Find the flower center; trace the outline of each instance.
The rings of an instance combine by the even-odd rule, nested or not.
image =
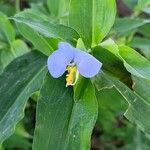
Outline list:
[[[67,70],[66,81],[66,88],[68,86],[72,86],[76,83],[78,76],[79,73],[78,72],[76,65],[72,64],[70,65],[68,65],[66,69]]]

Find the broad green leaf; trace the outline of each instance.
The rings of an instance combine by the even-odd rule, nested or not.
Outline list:
[[[116,44],[110,39],[106,41],[105,41],[99,45],[106,49],[120,59],[124,64],[124,65],[129,72],[134,75],[137,76],[148,79],[150,79],[150,62],[144,57],[137,52],[133,49],[129,47],[125,46],[119,46]]]
[[[114,22],[115,18],[116,11],[115,0],[81,0],[83,1],[77,0],[71,0],[70,4],[69,19],[69,25],[77,31],[83,39],[83,42],[84,40],[86,46],[89,47],[92,45],[92,47],[96,46],[106,35],[108,33]]]
[[[14,20],[17,22],[22,23],[28,26],[43,35],[49,38],[58,38],[62,40],[66,40],[71,42],[75,42],[79,37],[78,33],[73,29],[69,27],[59,24],[50,23],[49,21],[46,21],[42,19],[34,17],[34,16],[36,16],[31,13],[27,11],[25,11],[20,13],[19,13],[14,16],[13,19]]]
[[[52,48],[50,43],[47,42],[45,38],[36,31],[28,26],[22,23],[16,23],[19,31],[27,40],[31,41],[32,44],[33,42],[34,47],[38,50],[44,54],[48,56],[49,55],[53,52],[53,48]]]
[[[18,39],[19,40],[15,40],[11,43],[11,47],[7,47],[7,48],[2,50],[0,60],[1,58],[1,62],[4,69],[12,60],[13,60],[17,57],[18,57],[30,51],[27,46],[23,41]]]
[[[17,123],[23,118],[24,114],[24,109],[27,101],[30,96],[41,87],[42,82],[47,70],[46,67],[46,57],[40,53],[36,51],[33,51],[16,59],[11,63],[7,66],[3,73],[0,76],[0,96],[1,94],[0,101],[0,143],[1,143],[11,135],[14,131],[14,129]]]
[[[118,33],[124,33],[130,31],[135,30],[140,27],[146,24],[150,23],[150,19],[133,18],[127,17],[125,18],[121,18],[117,19],[115,24],[113,30]]]
[[[33,150],[40,150],[42,149],[47,150],[51,149],[52,150],[68,150],[66,149],[73,150],[77,149],[80,150],[85,150],[90,149],[90,145],[91,133],[97,118],[97,102],[95,96],[94,88],[90,82],[90,80],[85,81],[87,82],[86,86],[83,90],[79,100],[75,102],[73,99],[73,92],[72,88],[65,88],[65,78],[55,79],[51,78],[49,74],[48,74],[44,82],[44,84],[41,90],[40,97],[38,103],[37,117],[35,133],[34,139]]]
[[[125,115],[127,119],[131,121],[131,122],[136,124],[145,132],[149,134],[150,134],[150,123],[149,125],[150,119],[149,117],[150,113],[150,105],[149,101],[140,95],[136,91],[134,92],[125,85],[118,80],[110,76],[109,76],[105,73],[101,73],[95,77],[95,84],[98,90],[99,91],[105,88],[110,88],[115,87],[126,100],[127,101],[129,105],[127,110],[126,111],[124,115]],[[141,86],[140,84],[139,86]]]
[[[0,13],[0,38],[1,40],[9,43],[10,45],[15,39],[15,32],[12,26],[7,17],[6,15],[1,12]]]

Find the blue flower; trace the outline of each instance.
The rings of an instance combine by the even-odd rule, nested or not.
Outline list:
[[[69,43],[64,42],[60,42],[58,46],[58,49],[52,53],[49,57],[47,62],[48,68],[49,71],[52,76],[52,77],[57,78],[63,75],[66,70],[68,71],[68,74],[66,76],[67,86],[70,85],[74,85],[77,79],[79,73],[80,74],[86,78],[90,78],[94,76],[100,71],[102,64],[101,62],[100,62],[95,58],[91,55],[77,48],[72,47]]]

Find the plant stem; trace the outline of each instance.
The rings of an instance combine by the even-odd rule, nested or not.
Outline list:
[[[15,0],[15,3],[16,13],[20,12],[20,0]]]

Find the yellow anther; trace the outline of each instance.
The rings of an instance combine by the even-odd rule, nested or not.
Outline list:
[[[66,83],[67,81],[66,86],[74,85],[76,81],[77,75],[78,74],[77,71],[77,67],[75,65],[71,65],[67,67],[66,70],[67,70],[66,81]]]

